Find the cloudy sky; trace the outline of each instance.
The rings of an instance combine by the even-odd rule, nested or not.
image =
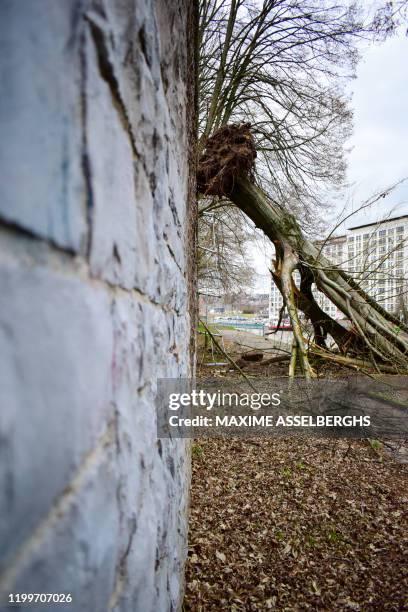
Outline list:
[[[351,185],[348,196],[348,211],[356,211],[362,202],[378,191],[408,176],[408,38],[402,34],[388,40],[380,45],[372,45],[361,48],[362,57],[357,72],[357,77],[350,85],[354,115],[354,133],[348,144],[351,150],[348,156],[348,181]],[[363,213],[359,212],[347,223],[345,227],[375,221],[382,217],[408,214],[408,180],[390,195]],[[267,244],[260,243],[253,249],[253,259],[257,272],[261,275],[257,284],[257,291],[267,291],[269,279],[268,269],[270,252]]]
[[[408,37],[401,36],[390,39],[381,45],[371,46],[363,50],[363,56],[358,69],[357,78],[351,85],[353,93],[352,104],[354,111],[354,134],[351,140],[352,150],[348,156],[348,178],[353,184],[353,198],[355,207],[374,192],[408,176]],[[408,211],[408,182],[396,190],[389,200],[384,200],[382,206],[384,212],[389,211],[391,207],[399,203],[397,215]],[[366,214],[370,221],[375,219],[381,212],[377,205]]]

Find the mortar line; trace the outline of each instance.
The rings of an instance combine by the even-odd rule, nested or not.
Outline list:
[[[12,592],[14,583],[26,561],[27,561],[41,543],[51,527],[60,520],[62,515],[66,513],[76,496],[77,492],[82,488],[85,483],[90,471],[105,457],[105,447],[113,443],[114,437],[115,420],[111,419],[108,423],[105,431],[99,438],[94,447],[88,452],[83,461],[70,481],[64,488],[55,501],[48,513],[37,525],[29,536],[22,544],[17,552],[13,556],[8,567],[0,577],[0,593]]]

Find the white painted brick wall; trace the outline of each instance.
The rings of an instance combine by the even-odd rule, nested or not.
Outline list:
[[[192,2],[186,0],[7,0],[0,5],[0,75],[3,93],[0,99],[0,468],[0,593],[23,592],[71,592],[74,602],[57,610],[86,611],[157,612],[179,609],[185,553],[189,474],[189,450],[185,441],[156,440],[154,397],[158,377],[187,377],[190,373],[192,249],[189,238],[193,221],[189,156],[192,127]],[[45,609],[39,604],[30,607],[35,611]]]

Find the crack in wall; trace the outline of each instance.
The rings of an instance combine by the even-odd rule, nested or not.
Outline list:
[[[81,34],[80,51],[80,68],[81,72],[80,83],[80,102],[82,139],[81,146],[81,157],[82,169],[85,185],[85,205],[87,225],[88,229],[86,243],[85,247],[87,260],[89,260],[92,246],[93,230],[93,220],[94,198],[92,182],[91,167],[88,150],[87,131],[87,123],[88,115],[86,90],[87,78],[86,40],[86,34],[83,30]]]
[[[185,274],[177,261],[174,253],[168,243],[166,243],[166,245],[172,258],[176,265],[183,277],[185,276]]]
[[[97,56],[99,72],[109,88],[114,106],[117,112],[120,121],[129,138],[134,157],[139,158],[141,157],[138,151],[126,107],[120,92],[120,88],[118,80],[115,74],[115,68],[110,56],[108,36],[105,30],[107,23],[95,14],[87,13],[85,18],[89,25]]]
[[[108,602],[108,610],[111,610],[115,608],[122,594],[126,581],[127,574],[126,569],[127,559],[131,550],[134,537],[137,530],[137,522],[134,516],[131,522],[131,528],[127,545],[125,550],[120,558],[117,568],[115,586]]]

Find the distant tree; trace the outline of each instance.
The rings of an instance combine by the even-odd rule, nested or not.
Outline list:
[[[218,208],[209,206],[208,210],[202,212],[198,232],[198,253],[197,257],[198,265],[199,290],[205,294],[221,294],[225,295],[245,291],[252,287],[256,279],[256,273],[251,263],[248,259],[248,248],[254,238],[254,231],[247,217],[238,209],[229,202],[227,207],[225,202]]]

